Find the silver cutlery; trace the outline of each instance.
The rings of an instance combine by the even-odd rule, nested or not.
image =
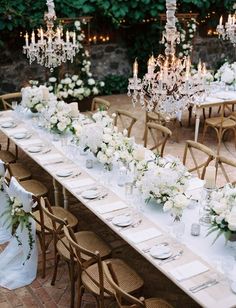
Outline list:
[[[65,162],[62,160],[57,160],[59,161],[52,162],[48,162],[43,165],[45,166],[58,164]]]
[[[73,175],[73,174],[70,176],[68,177],[73,178],[75,178],[82,174],[82,172],[79,172],[77,173]]]
[[[108,192],[104,193],[95,198],[90,200],[90,201],[94,201],[101,200],[107,197],[108,196]]]
[[[167,246],[170,244],[167,242],[161,242],[161,243],[153,245],[153,246],[146,248],[142,249],[143,252],[146,253],[150,252],[151,248],[155,246],[157,247],[160,246]]]
[[[202,290],[215,285],[219,283],[220,282],[215,279],[211,279],[203,283],[196,286],[190,288],[189,290],[193,293],[195,293]]]
[[[161,264],[165,264],[170,262],[176,260],[182,256],[184,251],[182,250],[179,251],[175,254],[172,256],[171,256],[168,258],[162,261],[161,260]]]
[[[123,230],[127,230],[133,228],[135,228],[141,224],[142,220],[143,219],[139,219],[139,220],[133,223],[132,224],[125,227],[121,227],[122,232]]]
[[[50,152],[51,150],[52,149],[47,149],[42,152],[41,153],[41,154],[45,154]]]

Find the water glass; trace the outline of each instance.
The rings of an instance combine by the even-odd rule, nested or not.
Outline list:
[[[175,222],[174,222],[173,226],[172,231],[176,238],[179,242],[183,242],[182,241],[185,231],[185,223],[182,221],[177,221]]]

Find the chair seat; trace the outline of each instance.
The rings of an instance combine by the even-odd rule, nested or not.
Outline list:
[[[80,245],[80,246],[88,250],[95,252],[95,251],[99,251],[101,258],[105,258],[111,254],[111,250],[109,246],[93,232],[91,231],[82,231],[75,233],[76,240],[81,244]],[[57,242],[57,249],[58,251],[62,256],[68,260],[70,260],[70,254],[67,248],[66,247],[69,247],[69,243],[67,239],[65,237],[61,240],[65,243],[65,247],[62,242],[60,241]],[[82,258],[87,259],[86,255],[81,254]]]
[[[209,125],[214,126],[219,128],[221,125],[222,122],[222,126],[223,130],[225,128],[230,128],[236,126],[236,122],[234,120],[227,118],[223,118],[223,122],[221,117],[216,117],[212,118],[209,118],[205,120],[206,124]]]
[[[38,197],[45,196],[48,192],[48,190],[46,186],[40,182],[36,180],[32,179],[28,180],[26,180],[21,182],[21,184],[24,188],[26,190],[30,192],[35,196]]]
[[[5,163],[14,163],[16,160],[16,158],[14,154],[9,151],[5,150],[0,150],[0,159]]]
[[[143,286],[143,282],[142,278],[121,259],[108,259],[112,264],[113,269],[116,274],[119,286],[127,293],[132,293],[138,290]],[[99,283],[98,264],[94,264],[85,270],[89,273],[83,272],[81,277],[84,287],[98,296],[100,291],[99,286],[98,286],[92,281],[88,275],[89,274],[93,279]],[[111,295],[113,291],[104,274],[104,287]],[[110,294],[104,292],[104,297],[110,297]]]
[[[22,163],[12,163],[14,164],[10,164],[10,170],[13,176],[17,178],[19,180],[25,180],[30,179],[31,175],[32,175],[29,169],[25,168]]]
[[[171,308],[172,306],[165,301],[161,299],[155,298],[151,298],[149,299],[145,299],[145,302],[146,308]]]
[[[78,219],[71,213],[67,210],[61,207],[55,206],[52,207],[54,215],[58,217],[59,218],[64,219],[66,218],[68,223],[73,229],[78,223]],[[46,230],[49,229],[52,231],[53,229],[52,221],[48,216],[44,215],[44,219],[45,231],[47,233],[51,232]],[[36,221],[40,221],[40,211],[38,210],[34,212],[33,211],[33,215],[36,219]],[[41,231],[41,227],[37,222],[36,226],[36,230],[40,232]]]

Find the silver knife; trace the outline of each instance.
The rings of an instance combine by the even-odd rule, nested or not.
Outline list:
[[[195,287],[190,288],[189,290],[193,293],[195,293],[202,290],[215,285],[219,283],[220,282],[215,279],[212,279]]]

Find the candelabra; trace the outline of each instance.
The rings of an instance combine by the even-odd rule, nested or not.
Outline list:
[[[223,18],[221,15],[219,22],[219,23],[216,29],[221,39],[222,36],[223,40],[227,39],[231,41],[234,46],[236,46],[236,13],[233,15],[229,14],[228,17],[227,22],[226,22],[224,27],[223,23]]]
[[[204,77],[206,73],[205,65],[200,63],[198,66],[198,71],[193,77],[191,74],[191,64],[189,56],[181,59],[177,58],[175,55],[176,44],[178,44],[180,40],[180,35],[176,27],[176,19],[175,15],[176,7],[176,0],[166,0],[166,11],[167,20],[162,40],[166,44],[165,55],[160,55],[156,58],[152,55],[148,61],[148,70],[142,79],[138,78],[138,63],[136,59],[133,65],[133,77],[129,79],[128,91],[128,95],[132,97],[132,101],[134,105],[139,101],[143,108],[144,108],[148,111],[156,111],[168,120],[175,117],[192,103],[196,102],[205,91],[205,86]]]
[[[52,70],[56,67],[61,65],[64,62],[69,61],[73,62],[74,57],[79,48],[79,46],[76,40],[76,34],[75,32],[71,35],[67,29],[66,34],[66,41],[63,40],[63,30],[62,26],[58,26],[54,31],[54,23],[56,20],[55,8],[53,0],[47,0],[48,12],[45,13],[44,18],[47,28],[45,32],[42,27],[38,29],[36,33],[33,30],[31,36],[31,41],[29,44],[29,36],[26,32],[25,39],[25,44],[23,47],[23,53],[26,54],[29,59],[30,64],[34,61],[41,65],[49,68]],[[36,36],[37,34],[38,40],[36,42]],[[72,41],[70,40],[72,35]]]

